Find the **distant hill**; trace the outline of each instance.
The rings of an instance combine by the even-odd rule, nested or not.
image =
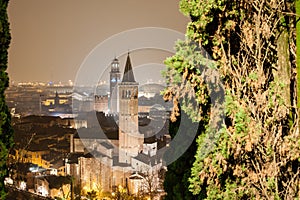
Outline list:
[[[160,94],[160,91],[164,90],[165,87],[162,85],[154,83],[150,83],[148,84],[140,85],[139,88],[139,92],[143,92],[154,93]]]

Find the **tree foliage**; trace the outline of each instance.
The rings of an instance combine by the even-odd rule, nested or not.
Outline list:
[[[300,0],[296,0],[296,13],[297,17],[296,18],[297,22],[296,24],[297,32],[296,30],[297,42],[296,40],[297,48],[297,57],[296,55],[297,61],[297,83],[299,83],[300,81],[300,25],[299,21],[300,17]],[[298,98],[299,99],[300,93],[300,84],[297,84],[297,100]],[[300,101],[298,100],[297,102],[297,106],[299,109],[300,105]],[[299,114],[299,111],[298,112]]]
[[[285,1],[273,0],[269,1],[253,0],[232,1],[226,0],[181,0],[180,8],[183,13],[191,18],[191,22],[187,25],[186,41],[182,41],[177,44],[176,54],[165,61],[167,68],[165,75],[169,85],[165,91],[165,99],[173,100],[174,104],[172,119],[176,119],[179,101],[183,102],[182,109],[186,111],[194,121],[210,120],[204,134],[200,135],[197,140],[198,148],[195,158],[190,179],[190,189],[195,195],[205,191],[205,199],[238,199],[242,198],[277,199],[289,199],[300,196],[300,139],[298,127],[298,119],[296,103],[296,29],[295,2],[290,0]],[[216,80],[215,85],[222,83],[224,91],[224,96],[214,97],[221,94],[213,85],[209,85],[210,80],[206,78],[208,69],[216,69],[221,80]],[[209,57],[203,52],[202,47],[211,55],[214,62],[205,61]]]
[[[165,197],[165,200],[182,199],[188,200],[195,199],[199,195],[193,195],[189,190],[189,185],[188,180],[191,175],[191,170],[193,163],[195,160],[194,156],[197,150],[196,145],[196,137],[193,142],[183,155],[174,162],[169,165],[164,180],[164,189],[167,194]],[[171,122],[169,127],[169,131],[172,139],[178,134],[183,134],[179,132],[184,130],[185,134],[190,134],[190,132],[201,132],[201,130],[193,130],[194,125],[192,125],[192,120],[189,120],[187,123],[181,124],[181,117],[186,114],[182,111],[181,114],[175,122]],[[170,150],[172,151],[177,150],[178,146],[173,149],[171,145]],[[180,131],[179,128],[180,124],[184,127]],[[200,129],[203,126],[199,126]]]
[[[8,75],[6,72],[8,60],[8,50],[10,42],[10,36],[8,18],[7,14],[7,10],[8,0],[0,0],[0,199],[5,199],[6,193],[4,189],[4,179],[8,174],[7,167],[7,163],[8,153],[13,144],[13,133],[12,129],[10,125],[11,117],[7,106],[5,102],[5,93],[4,95],[5,90],[8,86],[9,82]]]

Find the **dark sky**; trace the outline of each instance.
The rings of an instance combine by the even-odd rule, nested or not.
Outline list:
[[[9,67],[8,71],[11,80],[18,82],[23,81],[40,81],[47,82],[51,80],[65,82],[69,80],[74,80],[77,72],[85,57],[101,42],[113,35],[129,29],[144,27],[160,27],[172,29],[184,33],[189,19],[181,14],[178,7],[179,2],[175,0],[72,0],[10,0],[8,12],[11,26],[12,42],[9,51]]]

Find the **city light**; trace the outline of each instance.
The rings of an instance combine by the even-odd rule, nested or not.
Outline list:
[[[20,183],[19,189],[24,190],[25,190],[27,186],[26,182],[22,181]]]
[[[37,193],[40,194],[40,195],[45,197],[48,196],[48,190],[43,186],[39,186],[37,189]]]

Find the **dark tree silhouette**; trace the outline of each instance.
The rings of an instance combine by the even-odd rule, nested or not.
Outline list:
[[[8,174],[7,165],[7,161],[9,149],[13,146],[13,131],[11,127],[11,117],[7,106],[5,102],[5,95],[4,93],[9,84],[9,80],[7,72],[6,72],[8,60],[8,50],[10,42],[11,37],[10,37],[8,17],[7,12],[8,0],[0,0],[0,199],[5,199],[6,193],[4,185],[4,179]]]

